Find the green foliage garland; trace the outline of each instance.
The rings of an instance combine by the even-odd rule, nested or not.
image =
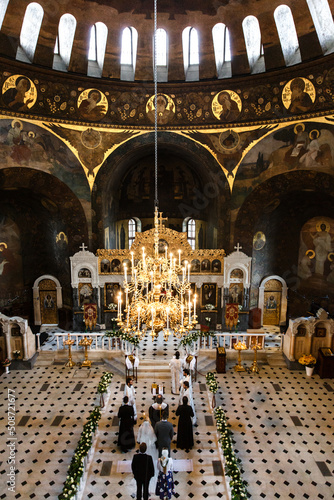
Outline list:
[[[206,383],[208,386],[211,393],[216,394],[216,393],[218,389],[218,385],[217,380],[215,374],[217,372],[207,372],[206,377]]]
[[[118,338],[124,341],[126,341],[134,345],[134,346],[138,346],[140,342],[139,338],[135,336],[132,336],[120,330],[116,331],[109,331],[105,332],[104,336],[107,337],[114,338]]]
[[[105,372],[102,376],[98,385],[97,392],[100,394],[107,392],[108,387],[112,379],[113,375],[113,373],[111,372]]]
[[[178,347],[189,345],[190,345],[195,342],[201,337],[206,337],[204,338],[211,337],[215,337],[215,333],[210,331],[208,332],[197,331],[193,331],[190,333],[185,337],[181,340]]]

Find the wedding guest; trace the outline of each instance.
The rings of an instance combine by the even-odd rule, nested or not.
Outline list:
[[[134,415],[135,421],[137,420],[136,401],[136,397],[135,390],[133,386],[133,378],[131,377],[127,377],[126,380],[126,384],[124,390],[124,396],[128,396],[129,404],[133,406],[134,411]]]
[[[118,413],[118,417],[120,420],[118,440],[118,446],[120,446],[122,452],[125,453],[135,447],[135,438],[133,428],[135,422],[133,406],[129,404],[128,396],[124,396],[123,401],[123,405],[119,409]]]
[[[168,404],[163,402],[163,396],[160,394],[158,394],[154,403],[150,406],[149,411],[149,416],[153,429],[155,429],[155,427],[156,423],[160,421],[162,417],[162,412],[165,411],[167,412],[167,419],[169,415],[169,406]]]
[[[180,355],[179,351],[176,351],[174,356],[170,362],[169,365],[171,372],[172,391],[171,389],[172,394],[179,394],[180,376],[182,373],[183,361],[184,360],[180,359]]]
[[[161,499],[159,500],[171,499],[172,495],[175,495],[174,487],[173,472],[173,459],[168,456],[168,450],[163,448],[161,456],[158,461],[158,468],[159,472],[158,477],[155,494]]]
[[[185,368],[183,370],[182,376],[180,380],[180,384],[182,389],[183,382],[187,381],[189,384],[190,389],[192,385],[191,382],[191,377],[189,369]]]
[[[176,416],[179,416],[177,434],[177,448],[189,450],[193,447],[194,443],[193,436],[193,432],[192,417],[194,417],[194,413],[192,407],[188,404],[188,400],[187,396],[183,396],[183,401],[182,405],[179,405],[176,411]]]
[[[151,479],[154,475],[154,469],[153,460],[151,455],[146,454],[147,449],[146,442],[141,442],[139,449],[140,454],[134,454],[131,465],[132,470],[137,486],[137,500],[148,500],[149,496],[149,484]]]
[[[157,443],[158,447],[159,457],[161,457],[162,449],[167,448],[170,456],[170,447],[174,434],[173,424],[167,421],[167,413],[165,409],[162,413],[162,420],[156,423],[155,430],[154,428],[157,439]]]
[[[191,407],[192,407],[194,415],[192,418],[193,425],[197,424],[196,423],[196,416],[194,404],[193,400],[192,391],[189,385],[189,382],[185,380],[182,385],[181,391],[180,392],[179,405],[183,404],[183,397],[186,396]]]

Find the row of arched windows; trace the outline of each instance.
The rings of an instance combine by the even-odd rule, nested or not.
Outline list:
[[[187,232],[187,239],[193,251],[196,247],[196,224],[195,220],[191,218],[186,218],[183,225]],[[131,248],[133,241],[134,243],[135,235],[136,231],[141,231],[141,226],[138,219],[133,218],[128,220],[128,234],[129,248]]]
[[[286,66],[301,62],[298,38],[291,10],[287,5],[279,5],[274,12],[274,17]],[[43,9],[40,4],[33,2],[27,6],[20,34],[20,44],[17,51],[17,59],[26,62],[33,62],[36,47],[44,13]],[[328,54],[334,50],[334,23],[327,0],[306,0],[312,17],[323,53]],[[67,71],[69,65],[77,22],[74,16],[70,14],[64,14],[60,19],[54,51],[53,69]],[[242,23],[246,49],[250,68],[252,73],[265,72],[264,54],[259,23],[255,16],[247,16]],[[108,32],[107,26],[103,22],[98,22],[91,27],[88,60],[88,76],[101,77],[103,68]],[[228,28],[222,23],[217,23],[212,30],[213,44],[218,78],[223,78],[231,76],[231,58],[229,32]],[[182,43],[185,79],[189,81],[195,81],[199,79],[199,34],[195,27],[186,27],[182,34]],[[122,80],[134,80],[135,74],[138,37],[138,31],[133,27],[128,27],[123,30],[122,37],[120,65]],[[164,29],[158,29],[155,42],[158,81],[168,81],[168,35]],[[0,0],[0,28],[3,21],[9,0]]]

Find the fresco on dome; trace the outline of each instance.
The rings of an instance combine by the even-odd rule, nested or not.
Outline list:
[[[0,169],[11,167],[27,167],[49,173],[53,175],[69,186],[79,198],[89,200],[89,188],[84,171],[76,157],[62,141],[46,130],[36,125],[23,120],[15,119],[11,120],[5,119],[0,121]]]
[[[6,106],[13,111],[19,112],[23,112],[27,111],[35,104],[37,97],[37,91],[35,86],[33,82],[28,78],[22,75],[12,75],[6,79],[2,87],[2,92],[3,100]]]
[[[311,109],[316,97],[316,92],[314,86],[311,81],[305,78],[297,77],[287,83],[284,87],[282,93],[282,101],[285,107],[289,112],[297,114],[306,112]]]
[[[302,228],[300,235],[298,266],[298,276],[302,281],[301,285],[304,286],[308,285],[313,287],[318,285],[325,284],[329,287],[334,287],[334,220],[329,218],[317,217],[308,221]]]
[[[215,117],[219,120],[225,122],[232,122],[236,121],[239,116],[242,109],[242,102],[239,96],[236,92],[229,90],[225,90],[215,95],[212,101],[212,111]]]
[[[246,154],[238,170],[236,179],[241,185],[254,186],[273,176],[292,170],[314,170],[332,174],[334,173],[334,130],[332,125],[327,122],[302,122],[277,130],[260,141]]]
[[[173,99],[169,96],[165,94],[157,94],[157,124],[162,125],[169,123],[173,118],[175,114],[175,105]],[[155,120],[155,111],[154,100],[155,96],[154,95],[149,98],[150,99],[147,101],[146,108],[147,117],[153,124]]]
[[[106,114],[108,110],[108,102],[106,96],[100,91],[96,89],[86,89],[79,95],[77,104],[80,116],[85,120],[94,121],[98,121],[102,119]]]

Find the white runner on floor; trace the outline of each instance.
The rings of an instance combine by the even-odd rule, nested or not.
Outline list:
[[[193,471],[193,461],[190,459],[184,459],[176,460],[178,459],[173,459],[174,470],[175,472],[180,471]],[[130,473],[132,472],[131,467],[131,460],[125,460],[121,461],[117,461],[117,473]]]

